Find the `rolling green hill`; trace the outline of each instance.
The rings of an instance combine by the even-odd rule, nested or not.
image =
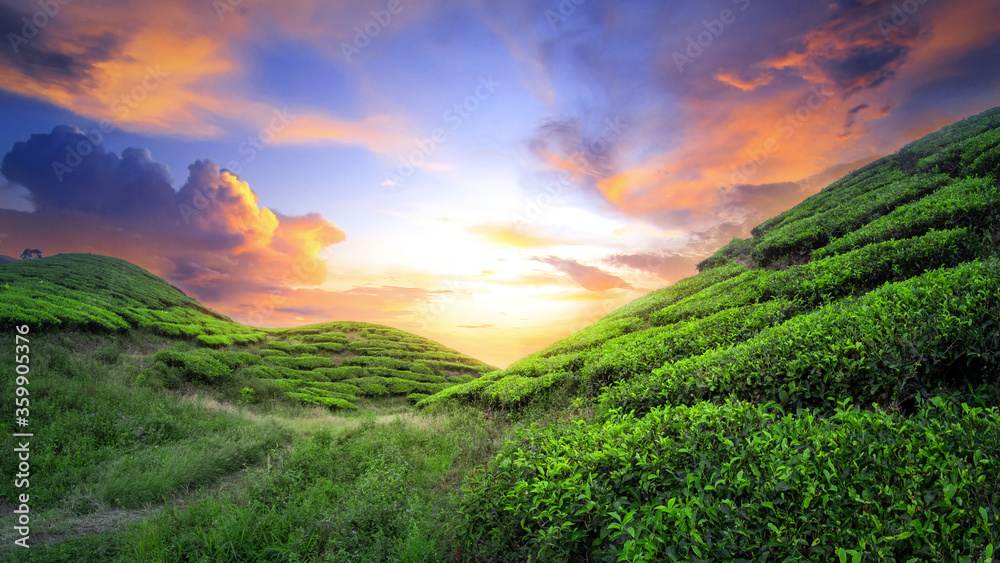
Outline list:
[[[458,383],[465,383],[494,368],[427,339],[389,327],[357,322],[338,322],[283,329],[258,329],[242,325],[206,308],[167,282],[126,261],[98,255],[66,254],[12,264],[0,271],[4,299],[0,306],[0,320],[5,326],[27,324],[35,330],[62,330],[105,333],[139,331],[176,340],[180,348],[159,350],[150,357],[151,367],[142,374],[144,380],[175,388],[185,381],[209,385],[219,381],[244,380],[250,384],[246,393],[276,392],[291,399],[332,408],[354,409],[358,397],[408,396],[415,402]]]
[[[19,260],[18,259],[8,256],[4,255],[0,255],[0,265],[6,264],[7,263],[16,262]]]
[[[1000,107],[945,128],[849,174],[798,205],[754,228],[750,239],[736,239],[699,264],[699,274],[642,297],[579,332],[502,370],[441,392],[418,403],[419,408],[456,402],[515,412],[527,406],[559,404],[569,396],[584,414],[579,421],[526,431],[468,481],[459,532],[468,550],[483,560],[838,560],[976,560],[988,559],[1000,543],[1000,410],[996,409],[1000,371]]]
[[[25,373],[24,379],[3,378],[0,428],[8,442],[14,432],[34,432],[30,441],[30,487],[20,489],[11,478],[0,485],[0,500],[17,505],[20,493],[30,492],[31,551],[13,545],[18,536],[10,527],[0,532],[0,561],[257,561],[282,551],[315,555],[320,547],[341,560],[357,559],[360,553],[379,560],[408,549],[433,553],[444,537],[466,466],[498,448],[497,437],[479,432],[482,417],[413,417],[412,403],[495,368],[425,338],[385,326],[359,322],[335,322],[284,329],[262,329],[244,326],[199,304],[163,280],[123,260],[98,255],[68,254],[7,264],[0,268],[1,365],[6,374]],[[3,456],[0,466],[6,475],[19,473],[18,456]],[[461,421],[462,432],[447,432]],[[24,417],[26,426],[15,426],[15,419]],[[300,533],[310,540],[296,545]]]

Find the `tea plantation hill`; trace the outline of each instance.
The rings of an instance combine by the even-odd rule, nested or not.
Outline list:
[[[985,561],[1000,547],[1000,420],[997,386],[1000,381],[1000,218],[1000,111],[999,107],[940,130],[843,177],[807,200],[754,228],[750,239],[735,239],[698,265],[699,274],[639,298],[577,333],[499,371],[443,391],[417,404],[421,408],[456,402],[509,411],[573,399],[575,406],[589,415],[575,422],[528,430],[469,480],[458,531],[469,552],[484,560]]]
[[[104,333],[139,331],[162,336],[176,342],[172,348],[159,350],[149,358],[152,366],[141,375],[173,388],[185,381],[202,385],[236,381],[245,382],[244,398],[262,393],[281,394],[288,399],[340,409],[354,409],[358,397],[404,396],[415,402],[458,383],[465,383],[494,368],[427,339],[389,327],[358,322],[336,322],[285,329],[259,329],[242,325],[206,308],[160,278],[124,260],[89,254],[67,254],[9,264],[0,269],[0,285],[3,289],[0,318],[3,325],[28,324],[36,333],[56,329]]]
[[[450,529],[462,476],[497,450],[504,436],[485,430],[481,414],[460,410],[448,416],[418,416],[410,405],[430,395],[496,369],[428,339],[389,327],[359,322],[333,322],[286,329],[261,329],[242,325],[199,304],[165,281],[126,261],[98,255],[66,254],[0,265],[0,351],[0,370],[15,374],[15,345],[30,367],[27,401],[15,415],[15,377],[2,378],[0,424],[8,449],[13,432],[30,432],[30,488],[15,488],[13,477],[0,483],[0,502],[16,509],[20,494],[30,494],[30,550],[13,545],[19,534],[9,525],[0,531],[0,561],[137,561],[388,560],[410,552],[410,560],[431,560],[452,545]],[[18,456],[1,456],[0,469],[7,476],[19,473]],[[14,327],[28,325],[27,341],[15,341]],[[15,426],[15,417],[26,417],[28,426]]]

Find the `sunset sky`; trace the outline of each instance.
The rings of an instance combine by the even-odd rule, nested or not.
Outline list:
[[[97,0],[0,0],[0,155],[0,254],[90,252],[122,257],[148,269],[236,321],[271,327],[335,320],[368,321],[410,330],[501,367],[547,345],[643,294],[695,273],[694,264],[731,238],[804,199],[840,176],[948,123],[1000,104],[1000,4],[994,0],[833,1],[389,0],[207,0],[144,2]]]

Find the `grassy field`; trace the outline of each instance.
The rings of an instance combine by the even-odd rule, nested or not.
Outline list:
[[[392,328],[356,322],[336,322],[286,329],[249,328],[207,309],[167,283],[128,262],[95,255],[65,255],[0,265],[0,350],[30,347],[31,550],[12,547],[14,528],[0,529],[0,560],[7,561],[950,561],[989,562],[1000,545],[1000,230],[1000,108],[927,136],[840,179],[800,204],[754,228],[750,239],[735,239],[699,264],[699,274],[640,298],[571,336],[500,371],[424,338]],[[13,448],[14,404],[4,400],[0,417],[6,448]],[[0,485],[5,513],[18,506],[12,479]],[[9,375],[25,362],[4,352],[0,364]],[[4,475],[18,473],[18,459],[2,457]],[[15,378],[3,378],[3,396],[15,397]],[[26,325],[30,343],[17,342],[14,327]]]

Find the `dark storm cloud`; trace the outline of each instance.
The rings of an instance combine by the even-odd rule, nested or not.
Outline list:
[[[33,12],[22,11],[10,6],[0,4],[0,35],[7,44],[0,51],[0,61],[12,66],[42,82],[57,82],[74,91],[89,80],[95,63],[108,60],[114,56],[121,43],[120,37],[107,33],[99,35],[82,34],[74,41],[74,54],[69,54],[47,48],[46,37],[51,33],[59,14],[49,15],[52,7],[47,10],[40,4],[35,5],[38,9]]]
[[[73,209],[116,220],[151,219],[163,220],[172,213],[176,213],[176,194],[171,186],[172,179],[166,166],[153,160],[148,150],[143,148],[129,148],[124,150],[121,157],[106,151],[101,137],[93,135],[89,137],[74,127],[58,126],[49,134],[34,134],[27,141],[16,143],[11,151],[4,156],[0,170],[6,178],[29,189],[32,201],[39,210]]]
[[[169,168],[154,160],[146,148],[126,148],[120,157],[106,150],[100,138],[67,126],[58,126],[49,134],[34,134],[26,141],[19,142],[4,156],[0,170],[7,180],[26,189],[34,212],[0,209],[0,223],[11,229],[13,242],[53,252],[98,252],[123,257],[177,282],[196,297],[214,302],[241,298],[251,301],[285,286],[319,284],[326,276],[324,262],[315,258],[319,251],[344,239],[344,232],[319,215],[284,216],[258,206],[256,194],[237,176],[220,170],[212,160],[200,160],[189,166],[189,177],[179,193],[173,189]]]

